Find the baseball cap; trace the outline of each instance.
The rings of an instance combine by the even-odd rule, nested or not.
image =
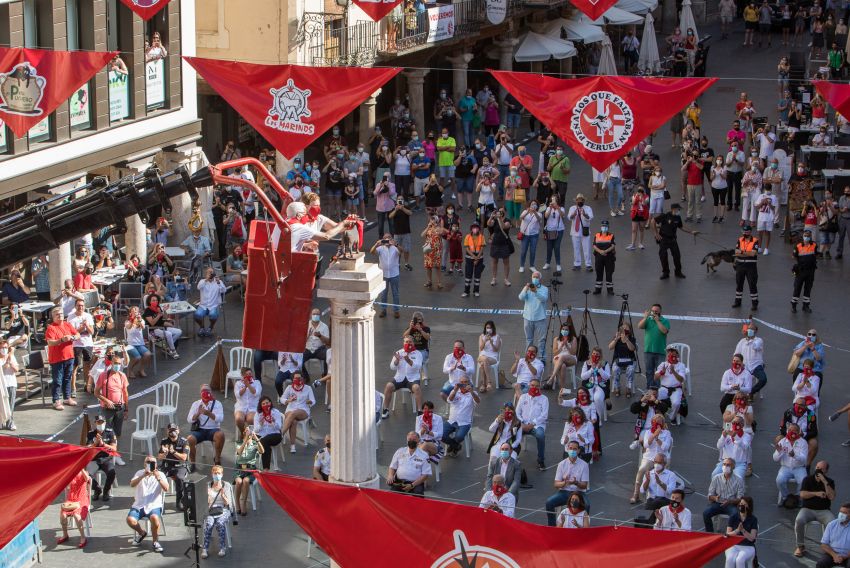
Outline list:
[[[743,225],[742,227],[742,231],[746,232],[750,232],[752,229],[753,228],[749,225]]]
[[[167,431],[171,431],[178,430],[179,428],[178,424],[171,422],[172,423],[168,423],[166,427]]]
[[[105,416],[101,414],[99,414],[95,416],[94,421],[97,422],[105,422]]]

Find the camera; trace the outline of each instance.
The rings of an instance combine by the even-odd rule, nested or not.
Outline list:
[[[628,301],[629,297],[629,294],[625,293],[620,295],[623,300]]]
[[[555,288],[562,285],[563,283],[564,282],[555,278],[550,279],[550,286],[554,288]]]
[[[384,246],[385,245],[389,244],[389,239],[382,239],[381,242]]]

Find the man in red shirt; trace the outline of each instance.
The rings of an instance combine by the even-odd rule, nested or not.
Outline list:
[[[105,369],[98,378],[94,390],[94,394],[100,402],[101,414],[106,418],[106,425],[114,431],[117,440],[121,435],[123,422],[128,416],[128,404],[129,400],[128,391],[129,382],[123,371],[123,356],[115,351],[111,356],[107,356]],[[123,466],[123,462],[116,459],[116,463]]]
[[[56,307],[51,312],[52,320],[45,332],[45,339],[48,345],[48,359],[51,367],[53,408],[57,410],[64,410],[63,403],[72,406],[77,404],[71,397],[71,385],[74,360],[73,341],[80,338],[78,331],[64,319],[62,308]]]
[[[702,165],[699,160],[697,152],[692,152],[688,157],[685,163],[682,167],[682,171],[686,173],[687,178],[686,182],[687,186],[687,215],[685,221],[689,222],[695,219],[697,223],[701,223],[702,213],[700,198],[702,189],[703,177]]]

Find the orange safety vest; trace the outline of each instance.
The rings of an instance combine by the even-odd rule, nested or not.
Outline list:
[[[738,240],[738,249],[744,252],[749,252],[753,251],[756,246],[758,246],[758,238],[752,236],[749,241],[744,237],[740,237]]]
[[[815,243],[811,243],[807,244],[803,243],[798,243],[796,246],[796,251],[798,256],[804,256],[815,255],[817,246]]]
[[[614,237],[612,233],[605,233],[599,232],[595,234],[595,239],[594,244],[607,244],[612,242]]]
[[[477,253],[481,251],[484,245],[484,237],[480,232],[478,236],[474,236],[470,233],[465,236],[464,242],[464,246],[470,248],[473,252]]]

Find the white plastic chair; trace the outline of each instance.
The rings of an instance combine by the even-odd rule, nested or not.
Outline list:
[[[496,385],[497,391],[499,388],[499,369],[500,361],[497,359],[496,363],[490,366],[492,371],[493,381]],[[476,390],[480,388],[481,380],[481,365],[476,362],[475,386]]]
[[[432,461],[431,465],[433,474],[434,474],[436,484],[437,483],[439,483],[441,478],[441,471],[440,464],[438,463],[433,463]]]
[[[230,381],[238,381],[241,377],[241,367],[253,367],[253,349],[242,347],[233,347],[229,353],[229,370],[226,376],[225,387],[225,398],[227,398]]]
[[[261,492],[259,491],[259,487],[258,480],[254,479],[249,486],[249,494],[251,501],[253,511],[257,511],[257,502],[262,502]]]
[[[283,450],[283,445],[282,443],[270,448],[271,454],[271,466],[274,471],[281,471],[278,465],[277,454],[279,453],[282,461],[286,464],[286,459]]]
[[[157,435],[157,431],[159,419],[159,410],[156,405],[148,404],[144,404],[136,407],[136,430],[131,435],[129,456],[132,461],[133,455],[133,447],[134,441],[147,442],[148,451],[148,455],[156,455],[154,448]]]
[[[179,383],[172,381],[165,381],[155,390],[155,403],[159,411],[160,417],[168,417],[168,422],[176,422],[176,415],[178,403],[180,387]]]
[[[308,420],[303,420],[298,422],[297,429],[301,429],[301,433],[304,443],[304,447],[308,447],[310,445],[309,441],[310,441]],[[289,440],[289,444],[296,444],[296,441]],[[288,433],[289,432],[285,433],[285,437],[288,438]],[[281,447],[280,445],[277,447]],[[296,436],[297,439],[297,433]]]
[[[690,357],[691,349],[688,344],[680,343],[673,343],[668,345],[668,349],[673,347],[679,351],[680,361],[683,362],[687,369],[685,380],[685,384],[687,391],[687,395],[691,396],[692,392],[691,383],[691,370]]]
[[[411,408],[414,415],[416,415],[417,410],[414,403],[414,397],[411,390],[408,388],[401,388],[396,390],[393,394],[391,406],[391,409],[394,413],[396,404],[396,399],[399,392],[403,393],[401,397],[403,406],[407,404],[404,397],[405,392],[409,395]]]

